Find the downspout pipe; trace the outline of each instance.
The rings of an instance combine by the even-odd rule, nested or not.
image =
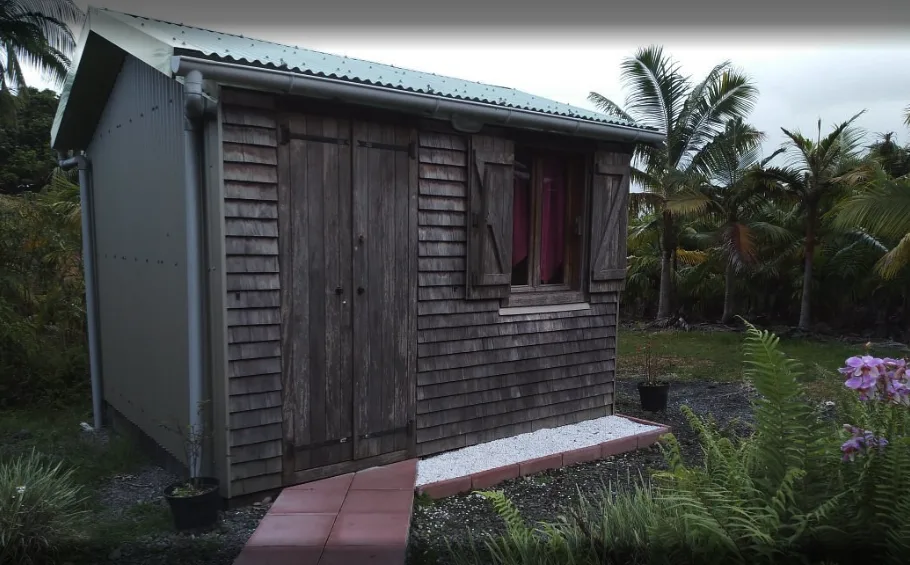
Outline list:
[[[203,73],[208,79],[223,83],[244,85],[265,90],[298,95],[335,98],[352,103],[385,108],[393,108],[412,113],[419,112],[429,117],[449,119],[454,116],[461,116],[486,123],[524,129],[547,131],[608,141],[662,145],[666,139],[663,133],[616,124],[597,122],[565,116],[552,115],[472,101],[456,99],[322,77],[311,76],[282,70],[253,67],[231,63],[178,55],[171,59],[171,70],[175,75],[187,77],[194,71]]]
[[[204,363],[203,359],[204,343],[202,322],[203,314],[203,256],[201,230],[201,177],[203,161],[203,152],[201,132],[201,123],[205,108],[205,97],[203,93],[203,78],[199,70],[188,72],[184,81],[185,107],[184,149],[185,153],[185,202],[187,290],[188,377],[189,421],[193,433],[202,434],[206,428],[202,406],[204,395]],[[201,472],[203,453],[198,451],[194,460],[186,461],[191,477],[198,477]]]
[[[93,414],[93,428],[98,431],[103,425],[103,393],[101,377],[97,299],[94,230],[94,215],[92,193],[90,185],[90,161],[85,155],[80,155],[57,161],[62,170],[78,169],[81,210],[82,257],[83,257],[89,360]]]

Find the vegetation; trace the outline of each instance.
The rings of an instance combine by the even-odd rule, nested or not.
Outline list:
[[[554,522],[528,526],[511,503],[498,493],[484,493],[508,527],[502,536],[484,535],[482,546],[473,542],[468,548],[452,548],[456,562],[522,565],[553,563],[600,564],[739,563],[848,564],[860,562],[903,563],[910,540],[910,488],[905,479],[910,466],[909,408],[910,398],[905,361],[864,356],[851,357],[842,372],[848,379],[846,385],[861,394],[843,398],[840,412],[859,419],[846,437],[831,420],[805,402],[802,365],[780,351],[778,337],[749,325],[744,346],[746,376],[759,394],[754,402],[755,432],[740,440],[723,435],[710,423],[687,411],[688,420],[699,435],[704,457],[700,465],[687,464],[673,435],[666,436],[662,446],[668,470],[655,473],[650,484],[613,496],[608,489],[594,502],[583,501]]]

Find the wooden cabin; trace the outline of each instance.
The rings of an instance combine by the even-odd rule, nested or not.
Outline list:
[[[92,371],[98,419],[126,421],[186,465],[180,437],[161,423],[201,426],[211,433],[200,472],[219,477],[224,497],[235,498],[363,468],[613,414],[618,298],[624,280],[630,161],[635,145],[661,143],[661,133],[620,119],[509,89],[91,8],[53,126],[52,146],[82,170]]]

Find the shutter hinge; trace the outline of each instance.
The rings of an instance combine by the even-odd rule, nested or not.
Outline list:
[[[480,223],[480,216],[477,212],[473,212],[471,213],[472,223],[472,227],[476,228],[479,227]]]
[[[417,141],[413,141],[409,143],[408,148],[409,157],[413,160],[417,160],[418,156],[417,149]]]
[[[284,145],[288,143],[290,139],[290,135],[289,124],[284,123],[279,126],[279,145]]]

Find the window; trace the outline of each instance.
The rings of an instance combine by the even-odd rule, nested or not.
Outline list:
[[[580,300],[582,229],[583,218],[581,213],[584,190],[584,162],[581,156],[519,147],[515,151],[512,209],[512,266],[511,277],[512,293],[508,303],[531,303],[531,294],[562,292],[564,300],[550,298],[542,302],[556,302]]]

